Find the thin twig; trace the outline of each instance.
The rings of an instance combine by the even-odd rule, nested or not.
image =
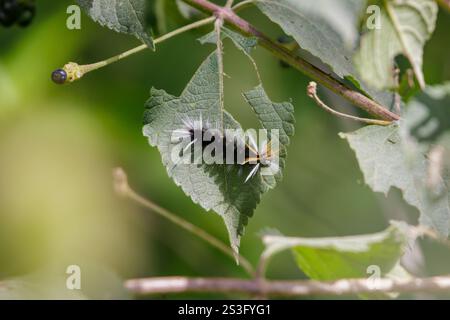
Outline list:
[[[358,117],[342,113],[335,110],[326,105],[317,95],[317,84],[311,81],[307,88],[307,95],[315,101],[317,105],[326,111],[336,116],[346,119],[373,125],[377,125],[386,126],[392,124],[392,121],[386,121],[373,119],[363,118]]]
[[[223,77],[224,75],[223,52],[223,45],[221,36],[221,32],[223,25],[223,21],[222,17],[218,17],[215,22],[214,29],[217,37],[216,41],[217,53],[217,57],[219,77],[219,104],[222,111],[221,114],[221,127],[223,127],[223,120],[224,102],[225,104],[224,97],[224,81]]]
[[[80,65],[79,68],[82,73],[80,77],[84,75],[89,72],[102,68],[111,64],[119,61],[139,52],[146,50],[149,47],[145,44],[143,44],[120,54],[105,60],[98,62],[90,64],[84,65]],[[215,21],[216,17],[209,17],[204,19],[194,22],[172,31],[158,38],[154,39],[154,45],[159,44],[163,42],[176,36],[191,30],[202,27]]]
[[[140,195],[132,189],[129,185],[127,176],[123,169],[117,168],[113,171],[114,185],[115,191],[122,196],[130,199],[149,209],[189,232],[202,239],[212,246],[219,250],[228,256],[239,261],[240,266],[252,277],[254,274],[254,269],[249,261],[241,255],[237,254],[228,246],[202,229],[185,220],[171,212],[161,207]]]
[[[256,37],[260,45],[271,52],[274,56],[285,62],[339,95],[349,100],[351,103],[375,116],[387,121],[395,121],[400,119],[400,116],[390,111],[385,107],[357,91],[353,90],[318,68],[300,57],[295,55],[281,45],[271,39],[248,22],[240,17],[231,9],[219,6],[207,0],[182,0],[186,3],[202,11],[223,17],[224,21],[242,34]]]
[[[245,9],[250,6],[254,5],[255,1],[256,0],[245,0],[241,2],[232,7],[232,9],[234,12],[238,12]]]
[[[225,7],[227,8],[231,8],[233,6],[234,0],[227,0]]]
[[[248,280],[232,278],[200,278],[178,277],[163,277],[139,279],[127,280],[124,286],[131,292],[138,295],[149,295],[183,293],[238,293],[247,294],[253,296],[274,296],[293,297],[323,295],[339,296],[348,295],[378,293],[389,293],[393,292],[404,293],[443,293],[450,294],[450,276],[437,276],[439,277],[403,279],[378,279],[375,281],[372,279],[349,279],[326,282],[321,282],[309,280],[289,281],[272,281]]]

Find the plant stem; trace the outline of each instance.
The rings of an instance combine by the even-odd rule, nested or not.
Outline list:
[[[232,9],[235,13],[245,9],[246,8],[252,6],[254,4],[255,0],[245,0],[241,2],[232,7]]]
[[[219,92],[220,90],[219,101],[220,107],[222,111],[221,114],[221,127],[223,127],[223,120],[224,102],[225,104],[224,97],[224,78],[223,80],[224,75],[223,54],[223,45],[221,36],[221,32],[223,25],[223,20],[219,18],[215,20],[215,30],[217,39],[216,41],[217,51],[217,55],[219,78]]]
[[[290,65],[322,85],[326,87],[335,93],[345,98],[358,107],[377,117],[387,121],[396,121],[400,119],[400,116],[390,111],[385,107],[357,91],[353,90],[305,60],[300,57],[294,55],[288,50],[281,45],[272,40],[266,35],[258,30],[248,22],[240,17],[231,9],[219,6],[207,0],[182,0],[192,6],[205,12],[210,13],[222,18],[235,29],[244,35],[256,37],[260,45],[272,53],[276,57]]]
[[[85,65],[79,66],[81,71],[83,75],[87,73],[104,67],[114,63],[130,56],[146,49],[148,49],[147,45],[144,44],[139,46],[115,56],[105,60],[96,63]],[[154,39],[155,45],[163,42],[173,37],[183,33],[203,26],[212,23],[217,18],[213,17],[210,17],[203,19],[182,27],[166,34],[158,38]]]
[[[334,281],[328,281],[322,282],[310,280],[286,281],[261,281],[257,279],[249,280],[230,278],[199,278],[177,277],[164,277],[141,279],[135,279],[126,281],[125,286],[131,292],[138,295],[147,295],[201,292],[202,293],[242,293],[254,296],[274,296],[293,297],[322,295],[340,296],[360,294],[387,293],[397,292],[402,293],[450,293],[450,276],[436,276],[438,277],[403,279],[390,279],[386,278],[378,279],[346,279]]]
[[[251,276],[255,275],[253,267],[249,261],[241,255],[237,254],[228,246],[202,229],[185,220],[173,213],[161,207],[140,195],[131,188],[128,183],[128,179],[126,173],[120,168],[116,168],[113,173],[114,181],[114,186],[117,193],[134,201],[156,213],[194,235],[200,238],[226,255],[233,259],[237,259],[242,268]]]
[[[317,105],[329,113],[342,118],[373,125],[387,126],[393,123],[390,121],[378,120],[374,119],[362,118],[342,113],[335,110],[326,105],[317,95],[317,85],[315,82],[311,82],[307,89],[307,95],[315,101]]]

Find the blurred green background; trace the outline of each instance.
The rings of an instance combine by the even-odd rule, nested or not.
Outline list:
[[[247,276],[233,261],[208,245],[149,211],[113,194],[111,172],[114,167],[123,167],[128,174],[132,187],[153,201],[199,226],[228,243],[226,231],[221,219],[215,213],[207,213],[189,199],[168,177],[157,150],[150,147],[142,134],[142,118],[145,102],[153,85],[177,96],[213,47],[200,45],[196,40],[203,32],[189,32],[160,45],[155,53],[148,51],[88,75],[80,81],[71,85],[57,86],[50,81],[50,72],[68,62],[90,63],[115,55],[139,44],[134,38],[114,33],[93,23],[86,15],[82,15],[82,29],[71,31],[66,28],[66,8],[72,1],[37,0],[37,18],[29,28],[0,29],[0,276],[1,280],[20,279],[0,290],[0,298],[37,296],[44,298],[129,298],[121,285],[124,278],[177,275],[196,276]],[[304,94],[309,79],[294,70],[280,67],[279,61],[259,47],[254,53],[267,91],[275,102],[291,98],[296,108],[297,123],[283,182],[264,197],[249,224],[241,245],[241,253],[255,265],[263,248],[258,233],[266,227],[276,228],[288,236],[337,236],[375,232],[384,229],[390,219],[400,219],[415,223],[418,213],[404,204],[397,191],[391,192],[388,198],[373,193],[364,184],[354,155],[337,133],[356,129],[355,124],[333,118],[316,107]],[[226,96],[226,108],[247,128],[255,123],[254,116],[240,94],[258,84],[249,61],[227,41],[225,46]],[[425,73],[429,84],[450,80],[450,20],[448,14],[441,12],[436,32],[425,51]],[[448,249],[423,241],[419,247],[413,248],[406,264],[416,273],[426,275],[449,273],[450,255]],[[269,278],[304,278],[288,252],[273,260],[268,271]],[[74,264],[82,267],[82,293],[65,290],[66,267]],[[282,33],[254,10],[248,10],[243,15],[274,37]],[[322,90],[332,103],[347,108],[344,101]],[[188,295],[192,298],[212,296]]]

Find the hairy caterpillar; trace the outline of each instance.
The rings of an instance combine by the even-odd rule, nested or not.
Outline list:
[[[195,153],[193,150],[195,145],[201,147],[201,152],[212,146],[211,151],[211,157],[218,159],[220,164],[234,164],[243,167],[250,167],[251,171],[246,177],[244,183],[248,182],[251,179],[262,169],[269,169],[273,172],[278,170],[278,163],[275,159],[279,152],[273,149],[272,140],[263,142],[259,147],[251,133],[239,131],[217,129],[217,126],[212,126],[209,121],[204,122],[200,114],[199,120],[194,120],[190,118],[182,119],[183,127],[172,132],[171,140],[172,144],[177,144],[184,143],[179,156],[190,155],[191,161],[195,162]],[[240,174],[244,170],[239,170]]]

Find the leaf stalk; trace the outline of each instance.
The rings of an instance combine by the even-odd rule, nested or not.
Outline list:
[[[317,84],[311,81],[307,88],[307,95],[316,102],[317,105],[329,113],[342,118],[360,122],[371,125],[375,125],[386,126],[390,125],[394,122],[390,121],[387,121],[374,119],[362,118],[342,113],[335,110],[328,106],[321,100],[317,94]]]
[[[64,71],[68,65],[72,68],[76,67],[77,72],[75,77],[68,78],[68,82],[72,82],[78,80],[86,74],[93,71],[97,70],[129,57],[144,50],[148,49],[148,47],[145,43],[134,48],[112,57],[105,60],[90,64],[84,65],[79,65],[73,62],[68,64],[64,67]],[[159,44],[185,32],[207,25],[215,21],[217,19],[214,17],[210,17],[203,19],[187,25],[168,33],[154,40],[155,45]]]

